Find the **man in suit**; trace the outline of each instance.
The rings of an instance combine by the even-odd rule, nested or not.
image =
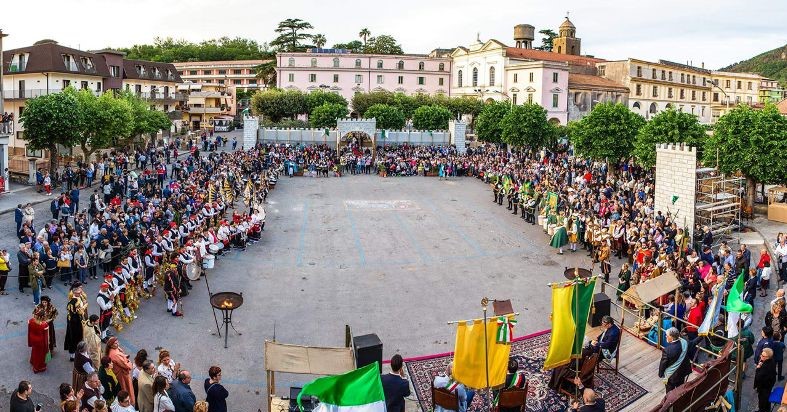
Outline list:
[[[18,204],[17,208],[15,210],[16,233],[19,234],[23,220],[24,215],[22,207],[22,204]]]
[[[409,384],[404,375],[403,366],[403,359],[398,353],[391,358],[390,365],[392,372],[384,375],[381,377],[386,403],[387,412],[405,412],[405,407],[404,398],[411,395]]]
[[[603,330],[597,339],[591,341],[588,347],[593,353],[600,353],[606,359],[611,359],[615,358],[616,353],[621,335],[620,328],[614,324],[614,320],[610,316],[606,315],[602,317],[601,325]]]
[[[598,397],[594,390],[589,388],[585,388],[583,392],[583,404],[580,408],[578,401],[573,401],[570,410],[572,412],[605,412],[605,405],[604,400]]]
[[[756,367],[754,382],[754,387],[758,396],[758,412],[766,412],[771,410],[771,404],[769,401],[770,394],[776,382],[776,365],[773,359],[773,350],[770,348],[764,348],[760,356],[759,362]]]
[[[688,341],[680,337],[678,329],[673,327],[667,330],[667,343],[663,350],[658,372],[658,376],[664,379],[666,387],[666,393],[683,384],[688,376],[691,372],[690,362],[693,357],[696,346],[696,341]]]
[[[503,388],[506,389],[511,389],[513,388],[522,389],[526,386],[527,380],[524,371],[520,371],[518,362],[513,359],[509,359],[506,376]],[[498,407],[499,412],[518,412],[521,408],[508,408]],[[497,400],[501,391],[494,391],[495,404]]]

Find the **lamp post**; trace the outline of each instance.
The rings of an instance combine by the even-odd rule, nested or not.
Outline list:
[[[3,75],[4,71],[3,48],[3,38],[8,36],[8,34],[4,33],[2,29],[0,29],[0,115],[5,114],[4,107],[4,94]],[[6,131],[6,126],[7,125],[3,124],[2,132],[5,133]]]
[[[717,81],[712,80],[708,80],[712,87],[711,90],[715,87],[724,95],[726,104],[726,109],[725,114],[730,111],[729,110],[729,97],[725,91],[718,85]]]

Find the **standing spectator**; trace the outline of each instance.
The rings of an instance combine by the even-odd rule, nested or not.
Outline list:
[[[770,394],[776,382],[776,366],[773,359],[773,352],[771,348],[767,348],[762,351],[756,369],[753,388],[756,390],[758,398],[758,412],[768,412],[771,408],[771,404],[769,401]]]
[[[138,378],[138,384],[137,403],[136,405],[140,412],[154,412],[155,393],[153,389],[153,384],[156,377],[156,368],[153,362],[148,360],[143,363],[143,369]]]
[[[782,236],[778,241],[775,247],[774,251],[776,255],[778,264],[779,276],[780,281],[783,282],[787,281],[787,236]]]
[[[109,357],[112,362],[112,369],[122,389],[128,393],[132,404],[134,404],[135,399],[133,385],[131,381],[131,371],[133,367],[128,357],[119,346],[118,341],[116,337],[112,337],[107,341],[106,350],[106,356]]]
[[[771,306],[771,310],[765,315],[765,325],[771,327],[774,332],[778,332],[783,338],[785,333],[787,333],[787,312],[785,312],[785,305],[783,300],[778,300]]]
[[[211,366],[208,371],[209,377],[204,380],[204,388],[206,392],[206,400],[208,404],[208,412],[227,412],[227,407],[226,400],[229,395],[228,391],[221,385],[222,373],[221,368],[217,366]]]
[[[44,269],[43,265],[39,261],[38,256],[34,255],[31,262],[28,266],[29,276],[30,283],[32,288],[34,305],[40,304],[41,291],[44,286]]]
[[[761,338],[757,345],[754,355],[755,355],[755,359],[760,359],[761,352],[766,348],[773,348],[773,342],[774,330],[769,326],[764,326],[761,331]]]
[[[785,347],[785,343],[781,341],[783,337],[778,333],[774,335],[772,347],[771,347],[774,353],[774,360],[776,365],[778,378],[779,381],[784,380],[784,377],[782,373],[783,362],[783,358]]]
[[[10,257],[6,249],[3,249],[0,253],[0,295],[7,295],[7,292],[5,290],[8,274],[11,270],[10,263]]]
[[[105,390],[101,383],[97,372],[92,372],[88,374],[87,379],[83,385],[82,389],[83,393],[81,400],[80,411],[86,410],[89,412],[93,412],[97,401],[102,400]]]
[[[80,191],[78,187],[74,187],[70,192],[70,197],[71,201],[70,208],[71,215],[75,215],[79,209],[80,193]]]
[[[17,235],[20,231],[22,224],[24,216],[24,212],[22,208],[22,204],[18,204],[17,208],[15,210],[15,215],[16,231]]]
[[[29,282],[29,266],[31,262],[31,256],[29,250],[28,245],[24,243],[19,244],[19,251],[17,252],[18,272],[18,284],[19,292],[24,294],[24,289],[31,286]]]
[[[44,189],[46,192],[48,197],[49,196],[51,195],[51,182],[52,182],[50,174],[48,172],[44,175],[43,182]]]
[[[153,383],[154,403],[153,410],[157,412],[160,411],[175,411],[175,407],[167,391],[170,387],[170,385],[166,378],[162,376],[156,376]]]
[[[33,412],[36,410],[30,396],[32,392],[32,386],[30,382],[22,380],[19,384],[17,389],[11,394],[10,405],[10,412]]]
[[[180,370],[180,366],[181,366],[179,362],[176,363],[171,357],[170,352],[166,350],[161,350],[159,354],[159,361],[157,367],[157,372],[159,376],[162,376],[167,379],[168,382],[172,382],[177,376]]]
[[[408,381],[405,378],[403,370],[403,360],[400,354],[396,354],[391,359],[390,365],[392,372],[381,377],[386,403],[387,412],[404,412],[405,409],[404,398],[411,395],[410,389]]]
[[[186,370],[182,370],[178,375],[176,380],[174,380],[169,391],[172,400],[175,408],[175,412],[192,412],[196,401],[196,397],[190,386],[191,380],[191,376],[190,372]]]
[[[111,412],[136,412],[136,409],[132,403],[129,392],[122,390],[117,393],[118,394],[114,401],[111,405]]]

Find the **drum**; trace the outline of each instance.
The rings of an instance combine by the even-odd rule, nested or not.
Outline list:
[[[187,264],[185,268],[186,275],[189,279],[194,281],[199,280],[199,279],[201,275],[201,271],[199,267],[196,262],[192,262],[192,263]]]
[[[205,269],[213,269],[215,264],[215,256],[211,255],[206,255],[203,259],[202,263],[202,267]]]
[[[212,254],[218,254],[219,250],[224,247],[223,246],[223,245],[219,243],[220,244],[210,244],[208,247],[209,252]]]
[[[545,221],[546,217],[545,215],[538,215],[537,219],[537,223],[539,226],[543,226]]]
[[[549,236],[555,235],[554,234],[556,227],[555,225],[548,225],[547,232]]]

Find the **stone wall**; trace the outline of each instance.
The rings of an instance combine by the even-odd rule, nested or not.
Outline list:
[[[656,153],[655,211],[670,212],[680,227],[688,227],[690,236],[693,236],[695,218],[697,153],[696,148],[679,144],[657,144]],[[673,196],[678,196],[677,200],[673,205],[672,200]]]
[[[259,142],[263,143],[302,144],[306,145],[313,144],[323,144],[336,145],[337,139],[337,130],[329,130],[326,136],[326,129],[284,128],[261,128],[257,133]]]
[[[244,116],[243,119],[244,125],[242,146],[243,144],[244,149],[249,149],[255,146],[258,140],[259,118],[252,116]]]

